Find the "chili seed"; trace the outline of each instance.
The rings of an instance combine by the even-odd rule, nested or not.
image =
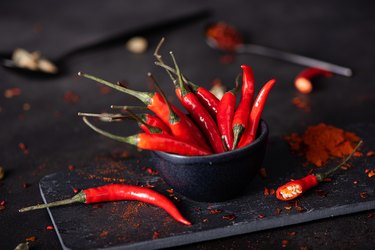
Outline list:
[[[368,198],[368,196],[367,192],[360,192],[360,197],[364,199]]]
[[[148,41],[144,37],[136,36],[138,37],[134,37],[129,40],[128,41],[125,46],[130,52],[138,54],[143,53],[147,50],[148,45]]]

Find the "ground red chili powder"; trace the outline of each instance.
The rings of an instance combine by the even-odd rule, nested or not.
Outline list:
[[[308,127],[303,135],[299,135],[294,133],[286,137],[286,139],[289,143],[293,151],[298,153],[304,155],[308,163],[311,163],[318,167],[322,167],[329,159],[337,158],[341,158],[349,154],[353,151],[356,144],[360,139],[356,134],[327,124],[322,123],[320,124]]]

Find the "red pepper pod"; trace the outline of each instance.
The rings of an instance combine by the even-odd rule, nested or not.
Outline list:
[[[276,81],[275,79],[272,79],[266,83],[262,88],[256,98],[252,108],[251,111],[249,119],[249,124],[245,130],[239,143],[239,148],[243,147],[251,143],[256,137],[257,129],[259,125],[259,122],[261,118],[262,112],[264,108],[268,95],[270,91],[273,87],[275,85]]]
[[[189,85],[198,98],[199,100],[202,104],[208,111],[213,118],[215,119],[218,111],[218,106],[220,101],[217,97],[204,87],[198,86],[190,82],[189,81]]]
[[[140,117],[149,125],[160,129],[164,132],[162,133],[171,134],[171,131],[167,124],[164,123],[161,119],[156,116],[149,114],[141,114]]]
[[[157,192],[148,188],[130,185],[122,184],[110,184],[108,185],[102,186],[94,188],[90,188],[82,191],[85,193],[86,199],[85,203],[87,204],[110,201],[133,200],[147,203],[159,207],[163,209],[167,212],[175,219],[181,223],[187,225],[191,225],[191,223],[183,217],[177,208],[169,199]]]
[[[315,175],[311,174],[297,180],[291,181],[279,187],[276,191],[276,198],[284,201],[291,200],[301,195],[305,192],[313,187],[317,186],[319,182],[317,177]]]
[[[254,75],[252,69],[247,65],[240,65],[243,70],[243,76],[242,93],[241,99],[239,105],[236,110],[233,118],[232,127],[234,135],[234,139],[235,143],[234,147],[236,147],[244,130],[245,130],[248,124],[249,120],[249,116],[251,109],[252,102],[254,97]]]
[[[219,105],[218,106],[217,119],[218,128],[222,137],[223,137],[225,142],[228,149],[232,149],[234,140],[234,137],[232,128],[232,124],[234,113],[236,102],[236,89],[235,89],[225,93],[220,101]]]
[[[295,88],[300,92],[304,94],[307,94],[311,92],[313,88],[313,85],[311,81],[313,78],[321,76],[326,77],[331,77],[333,73],[324,69],[316,68],[307,68],[297,75],[294,82]]]

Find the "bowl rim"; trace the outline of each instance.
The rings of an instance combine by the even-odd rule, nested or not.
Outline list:
[[[216,153],[208,155],[198,156],[187,156],[169,153],[161,151],[150,151],[153,153],[164,159],[172,161],[176,163],[188,163],[190,164],[204,161],[211,162],[215,162],[222,159],[226,158],[229,160],[233,158],[236,158],[241,155],[249,153],[247,152],[255,147],[263,141],[266,140],[269,132],[269,128],[267,123],[261,118],[259,127],[260,129],[260,134],[253,142],[248,145],[244,147],[233,150],[220,153]]]

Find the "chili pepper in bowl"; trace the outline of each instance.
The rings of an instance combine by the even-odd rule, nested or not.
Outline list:
[[[88,121],[87,117],[83,117],[83,120],[90,128],[106,137],[122,142],[134,145],[141,149],[149,150],[153,150],[167,152],[176,154],[189,156],[206,155],[211,154],[211,151],[193,144],[185,142],[175,137],[165,134],[155,134],[141,133],[125,137],[112,134],[98,128]]]
[[[217,121],[218,127],[221,135],[225,143],[227,150],[231,150],[233,148],[234,138],[232,127],[232,124],[234,113],[236,102],[236,94],[238,90],[238,84],[236,84],[236,87],[231,90],[226,92],[223,96],[218,106]]]
[[[251,68],[247,65],[240,65],[243,70],[243,77],[242,94],[241,99],[233,118],[232,126],[234,137],[233,150],[237,145],[243,132],[247,126],[249,119],[249,115],[254,95],[254,76]]]
[[[291,181],[283,185],[276,190],[276,197],[277,199],[285,201],[294,199],[304,193],[308,190],[316,186],[326,178],[336,171],[348,161],[353,155],[361,145],[364,141],[360,141],[349,155],[345,158],[343,162],[342,162],[334,168],[324,173],[310,174],[300,179]]]
[[[101,186],[93,188],[84,189],[74,196],[72,198],[39,205],[32,206],[20,209],[19,212],[24,212],[39,209],[47,208],[76,203],[82,203],[89,204],[101,202],[116,201],[127,200],[131,200],[143,202],[157,206],[163,209],[168,213],[176,220],[181,223],[187,225],[192,225],[189,221],[183,217],[177,208],[169,199],[157,192],[148,188],[144,187],[130,185],[124,184],[109,184],[107,185]]]
[[[79,71],[78,75],[90,79],[108,86],[117,90],[133,96],[137,98],[146,104],[148,108],[156,114],[164,123],[168,124],[171,130],[173,135],[186,142],[199,145],[204,141],[204,137],[200,130],[196,126],[184,113],[175,106],[171,105],[174,112],[178,115],[179,119],[179,126],[173,126],[170,122],[170,112],[168,106],[169,103],[165,101],[161,94],[157,92],[152,93],[150,92],[144,92],[132,90],[109,82],[91,75],[80,72]]]
[[[249,144],[256,138],[257,130],[261,117],[268,95],[270,91],[273,87],[275,85],[276,81],[275,79],[272,79],[266,83],[262,88],[258,94],[253,105],[249,118],[249,124],[243,133],[243,134],[238,147],[241,148]]]
[[[176,68],[176,71],[178,76],[179,86],[176,90],[177,95],[179,98],[182,104],[186,109],[192,117],[194,121],[198,124],[200,128],[206,135],[209,142],[215,153],[220,153],[225,151],[221,140],[220,133],[217,126],[215,122],[211,116],[205,108],[200,102],[194,93],[184,86],[184,83],[181,75],[180,70],[177,64],[174,56],[172,52],[170,52]]]
[[[313,88],[312,79],[319,76],[327,77],[331,77],[332,73],[329,71],[323,69],[317,68],[307,68],[297,75],[294,82],[295,88],[300,92],[304,94],[307,94],[311,92]]]

